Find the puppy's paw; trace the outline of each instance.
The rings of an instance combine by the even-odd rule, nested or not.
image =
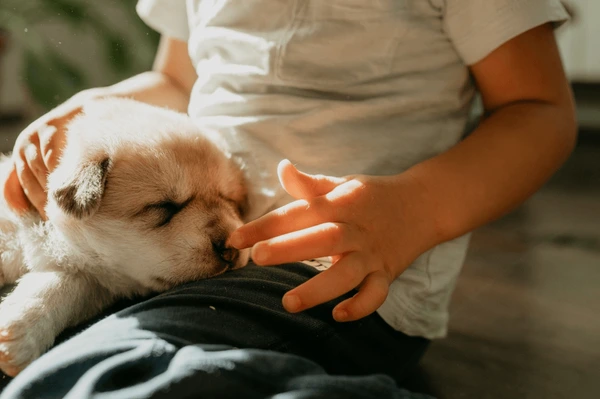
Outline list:
[[[45,349],[32,331],[35,331],[36,326],[25,323],[16,322],[7,324],[0,325],[0,369],[8,376],[14,377],[30,363],[39,357]],[[0,312],[0,318],[2,317]]]
[[[11,294],[6,299],[0,306],[0,369],[6,374],[13,377],[21,371],[29,364],[40,356],[53,343],[54,337],[50,332],[51,320],[43,316],[39,306],[30,306],[32,302],[25,298],[17,297]]]

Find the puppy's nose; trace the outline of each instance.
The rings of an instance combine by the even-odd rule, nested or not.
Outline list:
[[[239,258],[240,254],[239,250],[233,247],[228,245],[225,241],[213,242],[213,247],[216,253],[220,258],[220,259],[224,261],[228,268],[234,268]]]

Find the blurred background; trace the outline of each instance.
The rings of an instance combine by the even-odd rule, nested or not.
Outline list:
[[[1,0],[0,5],[0,115],[4,125],[23,117],[30,120],[67,99],[75,93],[85,88],[108,85],[150,68],[158,40],[158,34],[146,26],[137,16],[135,10],[136,0],[105,0],[101,2],[86,0]]]
[[[474,233],[470,250],[452,302],[450,332],[447,339],[433,343],[420,368],[407,383],[411,389],[433,394],[440,399],[469,398],[600,398],[600,23],[600,0],[571,0],[564,2],[574,17],[556,32],[564,64],[576,97],[580,129],[579,142],[571,158],[545,187],[510,215]],[[141,22],[134,12],[135,0],[0,0],[0,152],[10,151],[16,136],[33,119],[83,88],[107,85],[151,67],[158,36]]]

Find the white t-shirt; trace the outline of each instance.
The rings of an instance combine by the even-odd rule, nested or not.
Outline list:
[[[164,35],[187,41],[190,56],[199,77],[193,89],[188,112],[199,125],[218,129],[229,143],[232,152],[244,166],[251,186],[251,219],[291,201],[277,181],[276,166],[281,159],[287,158],[304,172],[340,176],[355,174],[389,175],[399,173],[452,147],[462,138],[475,91],[467,66],[480,60],[504,42],[542,23],[563,21],[568,17],[559,0],[152,0],[140,0],[136,9],[143,20]],[[387,323],[406,334],[434,338],[445,336],[447,325],[449,300],[465,256],[469,235],[442,244],[420,256],[391,286],[390,294],[378,312]]]

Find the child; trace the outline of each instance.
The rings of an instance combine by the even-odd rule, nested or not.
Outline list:
[[[214,280],[200,282],[138,304],[97,325],[41,358],[36,367],[70,368],[69,382],[91,377],[95,364],[112,358],[116,366],[105,369],[96,381],[110,379],[117,367],[118,342],[105,342],[92,354],[82,354],[56,367],[61,348],[101,336],[102,331],[121,329],[126,348],[138,348],[134,336],[174,345],[171,360],[189,345],[224,344],[242,348],[274,349],[315,361],[331,374],[385,373],[400,382],[423,354],[429,340],[446,335],[448,302],[466,252],[468,232],[503,215],[536,191],[566,159],[575,143],[576,129],[573,102],[553,35],[553,27],[568,17],[558,0],[377,0],[304,0],[194,1],[140,0],[137,7],[140,17],[163,34],[153,72],[142,74],[115,85],[83,92],[32,124],[20,136],[14,149],[15,169],[5,186],[5,196],[15,209],[25,210],[29,201],[43,216],[45,174],[56,165],[64,140],[64,126],[88,99],[109,96],[125,96],[189,113],[199,125],[220,129],[251,183],[249,222],[233,234],[229,241],[238,248],[251,247],[254,264],[275,265],[331,256],[333,264],[320,273],[296,263],[273,268],[249,267]],[[476,90],[481,94],[486,114],[479,126],[461,142],[468,115]],[[40,387],[66,375],[60,370],[44,378],[28,370],[20,385],[33,383]],[[200,309],[208,296],[225,308],[219,317]],[[145,352],[129,363],[141,368],[156,364],[154,357]],[[165,384],[172,389],[181,385],[174,376]],[[123,324],[124,316],[137,318],[136,325]],[[219,322],[218,334],[209,324]],[[221,293],[230,284],[238,288]],[[91,357],[98,360],[81,367]]]

